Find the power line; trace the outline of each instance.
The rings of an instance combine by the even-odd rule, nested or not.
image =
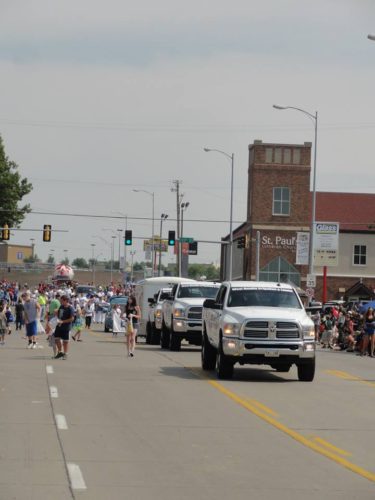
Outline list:
[[[32,210],[29,214],[33,214],[55,216],[62,216],[77,217],[88,218],[109,219],[122,220],[126,217],[111,215],[107,215],[85,214],[72,213],[52,212],[36,211]],[[186,219],[184,220],[190,222],[209,223],[228,223],[228,220],[202,219]],[[127,216],[128,220],[141,220],[150,221],[153,219],[150,217],[145,217]],[[168,221],[177,221],[177,219],[173,218],[169,218]],[[233,221],[239,224],[244,222],[243,220],[239,221]],[[6,209],[0,209],[0,211],[9,211]]]

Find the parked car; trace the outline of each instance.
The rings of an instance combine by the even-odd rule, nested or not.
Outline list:
[[[109,307],[107,312],[106,312],[104,324],[104,331],[107,332],[111,331],[113,329],[112,310],[114,305],[119,305],[123,313],[125,310],[125,308],[128,301],[128,296],[114,296],[110,299],[109,303]]]
[[[81,294],[88,295],[93,295],[96,293],[96,289],[94,286],[86,285],[79,285],[77,286],[76,287],[76,293],[77,295]]]

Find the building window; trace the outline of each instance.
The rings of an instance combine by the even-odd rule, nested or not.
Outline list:
[[[287,148],[284,149],[284,154],[283,163],[288,164],[292,163],[291,162],[291,149]]]
[[[282,163],[282,148],[276,146],[275,151],[274,163],[278,163],[278,164]]]
[[[273,148],[267,147],[265,151],[266,157],[266,163],[272,163],[273,159]]]
[[[300,164],[301,162],[301,150],[298,148],[294,148],[293,151],[293,164]]]
[[[261,281],[268,281],[275,282],[290,283],[300,287],[301,276],[297,269],[285,259],[281,257],[276,257],[260,270],[259,277]]]
[[[354,245],[353,262],[354,265],[360,265],[365,266],[366,264],[366,245]]]
[[[290,215],[290,189],[287,187],[274,187],[273,190],[273,215],[281,215],[286,216]]]

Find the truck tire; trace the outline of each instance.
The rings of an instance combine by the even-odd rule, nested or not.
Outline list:
[[[179,351],[181,348],[181,338],[177,336],[171,332],[170,337],[170,350],[173,351]]]
[[[160,347],[163,349],[167,349],[169,348],[170,338],[169,332],[164,322],[163,321],[160,339]]]
[[[152,331],[151,340],[151,345],[159,345],[160,343],[160,331],[158,330],[154,327]]]
[[[216,370],[217,378],[222,379],[230,379],[233,377],[234,365],[223,352],[221,341],[220,340],[220,344],[216,354]]]
[[[150,322],[148,321],[146,325],[146,344],[151,344],[152,330],[152,326]]]
[[[216,363],[216,350],[209,342],[207,335],[204,330],[202,338],[201,362],[202,370],[214,370]]]
[[[297,365],[298,377],[299,380],[308,382],[313,381],[315,373],[315,359],[312,360],[306,363]]]

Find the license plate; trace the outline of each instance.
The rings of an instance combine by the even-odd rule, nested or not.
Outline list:
[[[265,351],[264,356],[267,357],[279,357],[279,351]]]

